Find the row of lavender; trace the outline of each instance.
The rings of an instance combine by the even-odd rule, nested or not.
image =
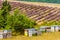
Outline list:
[[[40,6],[29,4],[22,3],[18,2],[8,2],[11,4],[12,8],[11,10],[14,10],[15,8],[19,8],[20,10],[25,11],[28,17],[30,17],[34,16],[36,17],[31,18],[34,19],[36,21],[40,20],[39,21],[39,22],[42,21],[48,21],[52,20],[57,21],[60,19],[60,9],[58,8],[54,8],[46,6]],[[34,15],[38,15],[36,16]],[[42,19],[43,20],[41,20],[41,19]]]
[[[31,18],[37,21],[43,18],[45,18],[41,21],[47,20],[45,21],[55,20],[55,21],[59,20],[60,16],[59,18],[60,14],[60,9],[58,8],[47,7],[49,6],[45,7],[47,6],[38,6],[30,4],[31,5],[28,4],[20,3],[16,3],[14,4],[16,8],[16,6],[19,7],[20,10],[25,10],[28,16],[31,17],[35,15],[39,15],[38,16]]]

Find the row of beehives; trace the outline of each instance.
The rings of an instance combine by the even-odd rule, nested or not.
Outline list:
[[[38,35],[40,35],[44,32],[53,32],[58,31],[56,32],[60,31],[60,26],[59,25],[56,25],[52,26],[42,26],[37,30],[33,28],[31,29],[25,29],[25,34],[24,32],[25,36],[32,36],[33,34]]]
[[[12,37],[12,31],[10,30],[0,30],[0,38],[8,38]]]
[[[57,31],[56,32],[60,31],[60,25],[55,25],[51,26],[50,27],[48,26],[42,26],[40,27],[40,31],[52,32],[53,32]]]

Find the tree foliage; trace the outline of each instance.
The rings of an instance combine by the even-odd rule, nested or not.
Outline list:
[[[7,22],[7,16],[9,13],[11,9],[11,7],[9,3],[10,2],[6,2],[8,1],[6,0],[2,3],[2,7],[0,11],[0,18],[1,16],[0,20],[2,20],[0,23],[2,26],[0,27],[5,28],[6,24],[7,26],[6,20]]]
[[[19,32],[23,32],[25,28],[26,29],[29,28],[33,28],[35,25],[36,24],[34,20],[29,19],[25,14],[25,13],[17,9],[16,9],[13,11],[12,12],[13,15],[10,14],[11,7],[9,3],[6,1],[5,2],[4,0],[3,5],[0,11],[0,30],[1,28],[14,31]]]
[[[60,3],[60,0],[18,0],[21,1],[25,1],[36,2],[43,2],[54,3]]]
[[[34,23],[36,22],[32,20],[27,17],[23,12],[18,10],[17,8],[15,11],[14,9],[13,21],[13,26],[15,30],[22,31],[25,29],[29,28],[33,28],[36,23]],[[18,14],[17,15],[17,13],[18,13]]]

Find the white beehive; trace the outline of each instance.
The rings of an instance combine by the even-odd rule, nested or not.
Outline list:
[[[3,38],[3,30],[0,30],[0,38]]]
[[[57,33],[60,29],[60,26],[58,25],[55,26],[55,30]]]
[[[51,32],[54,32],[55,31],[55,27],[53,25],[51,28]]]
[[[30,37],[37,32],[36,31],[34,28],[30,28],[32,29],[27,29],[28,31],[28,36]]]
[[[3,38],[3,35],[0,35],[0,38]]]
[[[33,36],[32,35],[32,31],[30,29],[29,31],[29,37]]]
[[[10,30],[4,30],[4,38],[8,38],[12,37],[12,31]]]
[[[52,32],[57,31],[55,32],[59,31],[60,27],[59,25],[53,25],[52,27],[51,25],[51,30]]]

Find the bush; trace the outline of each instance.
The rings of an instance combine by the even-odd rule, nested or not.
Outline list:
[[[9,3],[5,0],[3,3],[3,5],[0,11],[0,29],[13,30],[11,31],[19,32],[23,32],[25,28],[26,29],[29,28],[33,28],[36,23],[34,23],[36,22],[32,20],[27,17],[24,12],[21,11],[17,9],[14,10],[12,14],[14,15],[11,15],[10,13],[11,7]]]
[[[24,29],[30,28],[33,28],[35,25],[36,24],[34,20],[29,19],[25,14],[25,12],[24,14],[21,10],[20,13],[18,9],[16,9],[15,11],[14,9],[13,21],[13,26],[15,30],[15,31],[20,32],[22,31],[23,33]],[[17,15],[17,13],[18,13],[18,14]]]
[[[10,4],[6,1],[8,0],[6,0],[2,3],[2,7],[0,11],[0,18],[1,16],[0,21],[0,27],[4,29],[5,29],[6,26],[7,28],[7,14],[8,16],[11,9],[11,8]]]
[[[22,11],[19,11],[18,9],[16,9],[13,11],[13,13],[12,13],[13,15],[10,14],[7,14],[6,18],[7,20],[4,19],[3,16],[1,15],[2,14],[2,10],[0,11],[0,16],[1,18],[0,18],[0,26],[2,28],[8,30],[16,31],[16,32],[23,32],[24,31],[24,29],[27,29],[27,28],[33,28],[35,26],[36,23],[35,22],[35,21],[28,18],[25,14],[25,13],[22,12]],[[5,20],[5,21],[4,20]],[[6,23],[6,24],[5,24]],[[2,27],[3,26],[3,27]]]
[[[50,20],[52,21],[46,21],[40,26],[47,26],[56,25],[60,25],[60,21],[58,21],[60,20],[56,21]]]

